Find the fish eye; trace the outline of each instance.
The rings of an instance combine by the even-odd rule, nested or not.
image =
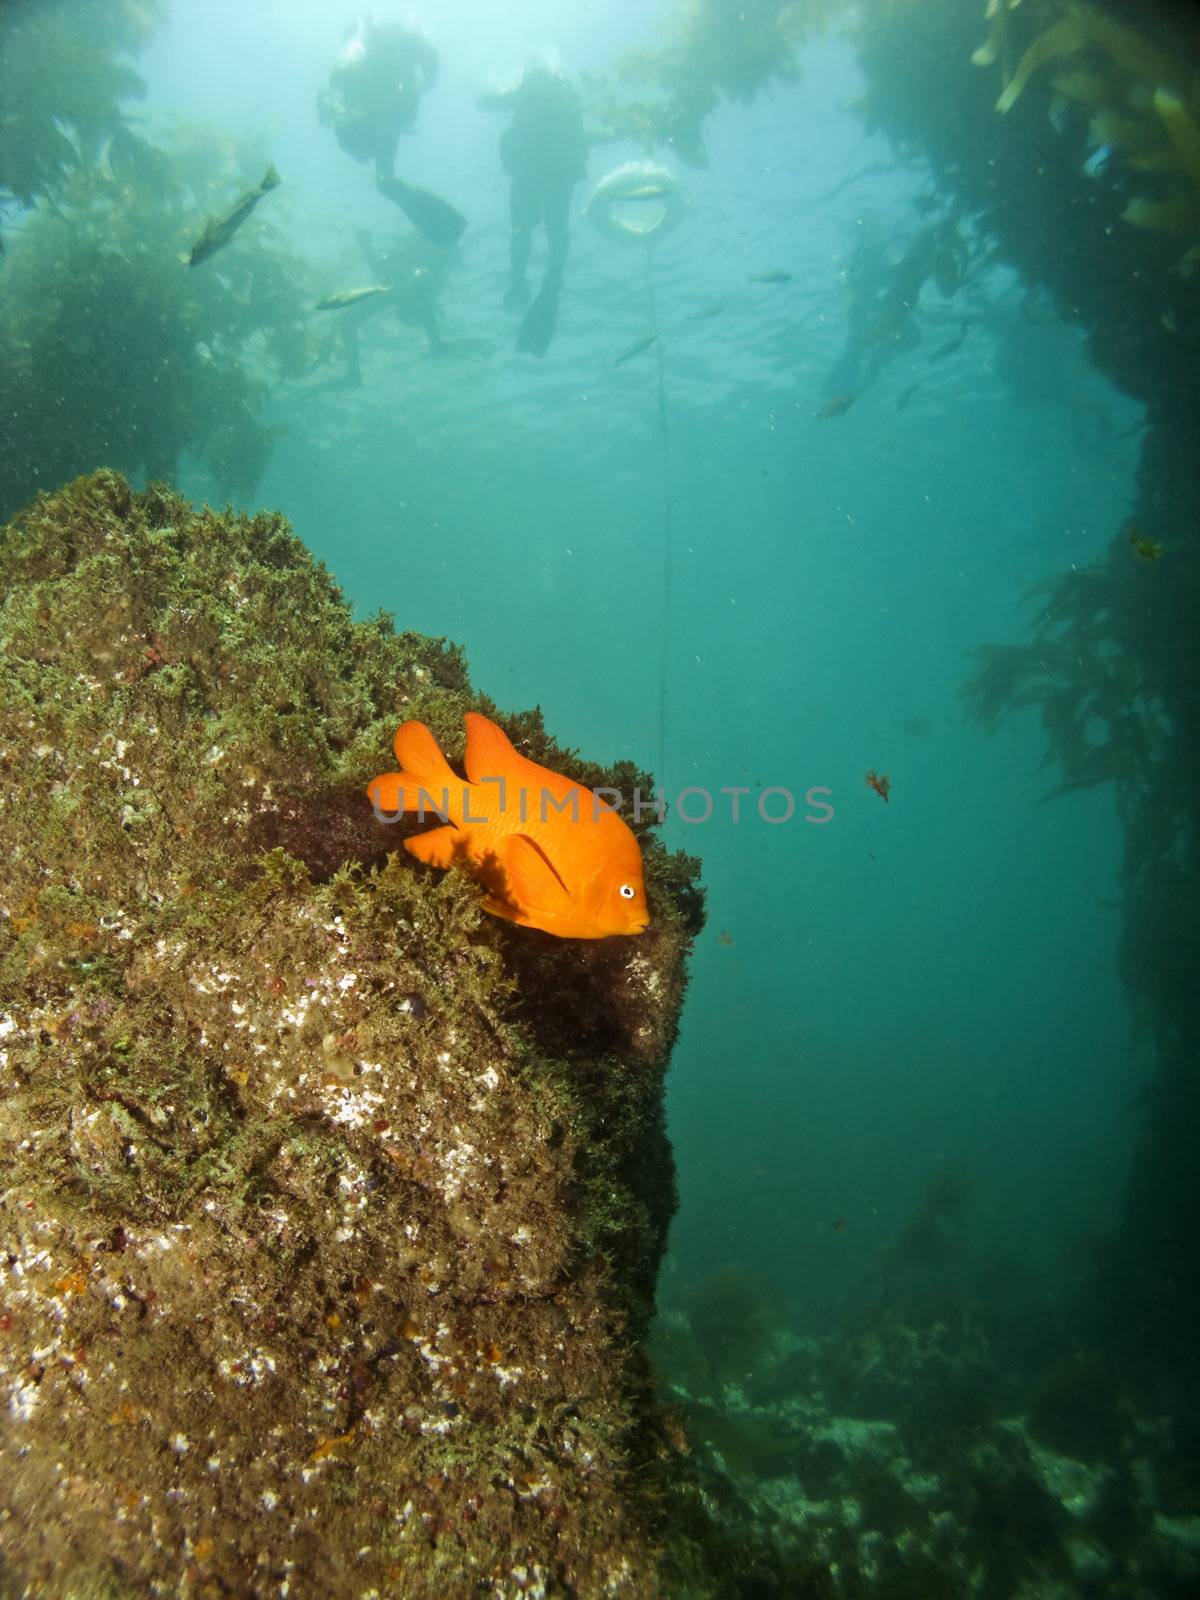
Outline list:
[[[619,893],[622,898],[629,900],[636,898],[636,890],[633,886],[626,884],[622,884],[619,889]]]

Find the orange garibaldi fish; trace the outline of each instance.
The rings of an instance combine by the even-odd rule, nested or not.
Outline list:
[[[642,933],[649,922],[640,849],[631,829],[603,799],[563,776],[522,756],[496,724],[477,712],[466,713],[466,782],[454,773],[429,729],[419,721],[405,722],[392,742],[401,770],[376,777],[366,790],[378,813],[423,812],[441,817],[443,825],[405,840],[405,848],[420,861],[440,867],[463,864],[486,887],[485,909],[497,916],[565,938],[595,938]]]

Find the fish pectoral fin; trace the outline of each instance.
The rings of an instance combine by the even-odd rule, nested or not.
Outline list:
[[[509,837],[505,844],[503,859],[506,898],[522,909],[553,908],[570,895],[566,885],[541,847],[529,835],[517,834]]]
[[[443,868],[451,867],[465,853],[466,841],[465,835],[452,823],[409,838],[405,840],[405,849],[416,858],[428,865]]]

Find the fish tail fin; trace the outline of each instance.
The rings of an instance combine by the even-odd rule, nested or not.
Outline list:
[[[393,740],[393,750],[407,782],[438,786],[454,785],[459,782],[429,728],[421,721],[411,720],[401,725],[397,730]]]
[[[453,778],[444,785],[425,779],[418,779],[410,772],[393,772],[379,775],[366,787],[366,793],[381,821],[393,821],[402,813],[415,812],[421,821],[436,817],[448,823],[459,809],[456,803],[460,797],[461,781]]]
[[[372,804],[379,813],[393,816],[406,810],[404,790],[401,773],[386,773],[377,777],[367,786],[366,793]]]
[[[282,180],[273,164],[269,167],[260,185],[260,190],[265,193],[280,185]]]
[[[401,771],[379,775],[368,785],[367,794],[378,812],[393,815],[407,811],[440,816],[444,822],[451,821],[458,811],[457,801],[461,799],[462,781],[456,777],[428,728],[418,721],[409,721],[397,730],[393,744]]]

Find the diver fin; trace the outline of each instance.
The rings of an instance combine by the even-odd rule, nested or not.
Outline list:
[[[428,865],[443,868],[452,866],[462,852],[466,842],[465,837],[458,828],[451,824],[405,839],[405,848],[414,857]]]
[[[542,358],[547,354],[556,330],[561,277],[548,271],[538,294],[526,312],[519,327],[515,342],[515,350]]]
[[[546,854],[527,834],[510,835],[504,844],[503,864],[509,898],[524,911],[550,908],[569,895],[569,891]]]

